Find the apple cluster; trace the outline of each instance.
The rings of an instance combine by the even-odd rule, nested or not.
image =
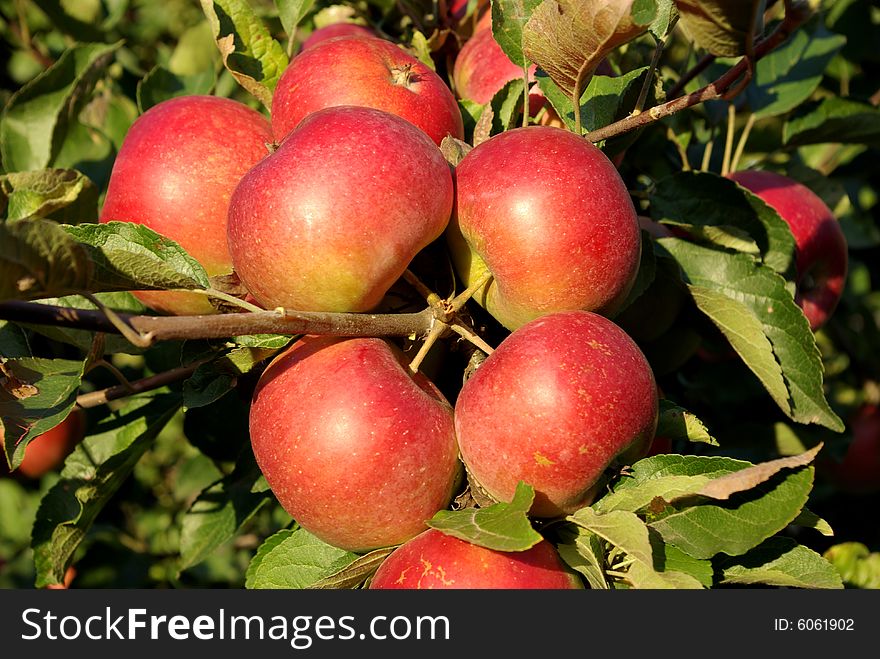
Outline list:
[[[336,26],[311,37],[279,78],[269,118],[233,100],[207,96],[182,96],[151,107],[134,123],[116,159],[100,221],[137,221],[179,242],[213,276],[235,274],[260,307],[332,312],[373,312],[421,249],[443,239],[461,282],[509,334],[465,383],[453,405],[423,373],[412,371],[401,349],[386,339],[305,336],[275,358],[262,374],[250,408],[250,435],[255,458],[280,504],[305,529],[333,546],[357,552],[401,544],[376,574],[372,587],[580,587],[548,542],[516,555],[493,552],[427,529],[426,520],[449,505],[465,478],[494,500],[510,500],[520,480],[532,486],[536,494],[530,515],[551,519],[590,504],[606,468],[646,456],[655,435],[659,397],[651,368],[635,341],[612,320],[633,288],[640,260],[641,236],[636,211],[615,165],[594,145],[566,130],[542,125],[513,129],[487,139],[451,168],[438,147],[446,137],[465,137],[456,95],[439,75],[406,51],[358,26]],[[508,62],[484,20],[461,53],[452,76],[459,96],[482,103],[522,70]],[[213,313],[206,297],[186,292],[138,292],[137,297],[157,311],[176,314]],[[535,87],[531,102],[544,102]]]

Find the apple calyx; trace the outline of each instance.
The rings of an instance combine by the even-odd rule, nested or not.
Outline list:
[[[418,72],[414,70],[412,63],[409,63],[398,66],[390,67],[391,79],[392,84],[411,89],[414,83],[418,82],[420,78]]]

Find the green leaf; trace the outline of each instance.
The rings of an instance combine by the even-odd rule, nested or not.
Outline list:
[[[651,213],[654,220],[685,228],[696,237],[748,253],[759,252],[764,263],[780,274],[787,275],[792,273],[794,265],[795,242],[789,226],[778,213],[754,194],[730,180],[713,173],[689,171],[677,173],[658,181],[651,199]]]
[[[210,287],[210,283],[204,268],[177,243],[140,224],[114,221],[100,224],[83,224],[76,226],[64,226],[66,232],[87,248],[95,269],[93,290],[190,289],[202,289]]]
[[[311,589],[352,589],[360,587],[371,577],[386,558],[394,551],[393,547],[374,550],[357,558],[339,571],[317,581],[307,588]]]
[[[294,531],[284,530],[273,535],[259,548],[247,570],[246,589],[302,589],[310,587],[339,572],[358,558],[357,554],[333,547],[300,528]]]
[[[257,334],[253,335],[247,335],[232,337],[231,341],[236,345],[243,347],[261,348],[270,349],[280,349],[285,347],[293,341],[297,339],[298,336],[269,334]]]
[[[667,400],[660,399],[658,426],[654,436],[665,437],[673,441],[684,440],[692,442],[705,443],[716,447],[719,443],[712,437],[704,423],[692,413]]]
[[[796,146],[808,144],[833,143],[862,144],[873,147],[880,147],[880,109],[872,105],[845,98],[833,97],[823,99],[819,102],[802,108],[797,114],[783,125],[783,140],[787,145]]]
[[[202,8],[212,28],[225,67],[242,87],[254,96],[267,108],[271,108],[273,91],[288,63],[288,58],[282,46],[273,38],[265,25],[246,0],[200,0]]]
[[[37,576],[35,585],[39,588],[63,582],[64,574],[78,547],[85,537],[97,516],[131,473],[135,465],[152,444],[154,439],[179,408],[178,397],[165,395],[152,398],[134,398],[121,410],[100,423],[93,434],[85,439],[66,460],[60,479],[45,495],[40,505],[34,526],[31,545],[33,549]]]
[[[649,31],[656,40],[665,40],[678,20],[678,12],[674,0],[654,0],[656,7],[656,12],[649,26]]]
[[[781,276],[744,254],[729,254],[673,238],[664,238],[656,241],[677,260],[690,284],[689,289],[697,305],[724,334],[749,368],[756,374],[779,407],[792,419],[801,423],[815,423],[836,431],[843,431],[843,423],[826,402],[823,387],[823,367],[820,354],[808,322],[794,300]]]
[[[523,49],[526,57],[537,64],[571,98],[579,98],[589,79],[604,57],[613,50],[644,33],[648,27],[634,22],[631,15],[633,0],[611,0],[599,3],[576,0],[544,0],[534,11],[522,30]]]
[[[59,424],[66,418],[73,408],[83,375],[84,363],[80,361],[26,357],[18,359],[7,359],[0,364],[0,429],[3,433],[3,445],[6,462],[14,469],[21,465],[27,444],[36,437]]]
[[[209,362],[199,366],[191,377],[184,383],[183,392],[184,409],[188,410],[213,404],[236,387],[238,377],[249,371],[259,363],[275,354],[279,350],[275,348],[257,348],[242,347],[236,348]]]
[[[28,337],[20,325],[9,321],[0,320],[0,355],[7,359],[15,359],[32,356],[32,352],[29,344]]]
[[[872,589],[880,589],[880,552],[871,552],[868,547],[861,543],[855,542],[845,542],[831,547],[825,551],[824,558],[830,562],[841,576],[844,583],[849,587]]]
[[[602,539],[596,534],[583,528],[572,525],[573,533],[565,533],[565,537],[571,535],[571,540],[566,540],[556,545],[557,550],[563,560],[572,568],[584,576],[592,589],[610,589],[605,574],[605,560]]]
[[[183,517],[181,527],[180,551],[181,557],[179,569],[184,570],[201,562],[219,547],[233,538],[239,530],[272,496],[270,492],[254,492],[254,486],[262,475],[249,450],[244,457],[239,459],[232,473],[202,491]]]
[[[789,538],[775,537],[767,540],[738,558],[719,560],[718,567],[722,574],[721,583],[750,585],[765,584],[781,587],[837,589],[843,588],[840,576],[832,564],[815,552]]]
[[[750,33],[760,33],[763,29],[761,20],[764,10],[765,0],[675,0],[683,30],[687,38],[714,55],[734,57],[746,53],[746,44]]]
[[[436,66],[431,54],[431,49],[427,38],[420,30],[415,30],[411,38],[408,50],[421,62],[433,71],[436,71]]]
[[[789,112],[807,100],[817,88],[829,63],[846,42],[846,38],[828,31],[817,17],[796,31],[782,44],[757,62],[754,78],[745,91],[748,106],[757,118],[776,116]]]
[[[638,461],[618,480],[612,484],[611,491],[592,505],[597,512],[603,513],[615,510],[640,511],[647,508],[652,504],[665,506],[668,501],[698,492],[708,483],[715,479],[752,467],[750,462],[719,457],[668,454],[655,456]]]
[[[105,38],[99,25],[94,23],[97,12],[76,12],[77,4],[58,0],[33,0],[35,4],[50,18],[54,27],[71,36],[78,41],[101,41]]]
[[[438,511],[427,523],[428,526],[449,535],[493,550],[510,552],[527,550],[539,543],[543,538],[533,527],[527,515],[534,499],[534,489],[529,485],[519,482],[511,503],[500,502],[483,508],[469,508],[457,511],[445,510]]]
[[[5,107],[0,124],[0,153],[5,171],[26,171],[43,169],[53,164],[66,138],[68,129],[88,100],[94,87],[110,63],[122,42],[111,44],[79,44],[63,52],[58,61],[15,93]]]
[[[598,75],[592,76],[581,98],[580,107],[582,129],[586,132],[598,129],[626,116],[635,105],[645,77],[648,72],[648,67],[642,67],[618,76],[608,76]],[[538,71],[536,78],[541,89],[568,129],[574,131],[576,127],[572,98],[542,71]]]
[[[76,242],[63,228],[53,221],[39,219],[0,223],[0,300],[17,299],[30,299],[63,295],[80,290],[87,290],[93,279],[94,267],[84,247]]]
[[[706,559],[721,553],[736,556],[743,554],[786,527],[799,513],[806,503],[813,481],[813,467],[805,467],[778,474],[754,490],[733,496],[730,500],[720,503],[707,503],[676,509],[650,524],[651,528],[659,532],[664,540],[696,558]]]
[[[517,78],[507,82],[493,97],[490,103],[492,114],[492,125],[491,134],[497,134],[510,129],[516,126],[521,115],[525,88],[523,79]]]
[[[513,63],[521,67],[525,66],[528,62],[527,58],[523,51],[523,29],[537,6],[541,4],[542,0],[493,0],[492,5],[492,24],[493,36],[507,56]]]
[[[805,507],[796,518],[791,523],[792,525],[812,528],[824,536],[829,537],[834,536],[834,531],[827,521],[823,519]]]
[[[275,5],[284,30],[289,36],[293,35],[298,25],[315,4],[315,0],[274,0]]]
[[[186,75],[178,75],[161,66],[157,65],[143,78],[139,82],[137,86],[136,95],[138,109],[142,113],[161,102],[180,96],[199,95],[209,94],[213,89],[216,83],[216,72],[212,69],[207,69],[203,71]]]
[[[5,208],[7,221],[11,221],[39,217],[74,223],[97,220],[98,190],[88,178],[78,171],[61,169],[46,169],[28,172],[14,172],[0,176],[0,207]]]
[[[672,570],[657,571],[640,562],[636,561],[627,569],[626,580],[633,588],[642,589],[703,589],[703,584],[696,578],[683,572]]]
[[[663,544],[662,566],[665,572],[679,572],[693,577],[702,587],[709,588],[713,587],[714,571],[712,563],[708,560],[694,558],[672,545]]]

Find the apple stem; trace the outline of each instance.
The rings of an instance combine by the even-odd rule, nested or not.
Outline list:
[[[454,297],[449,303],[449,307],[453,313],[457,312],[482,288],[492,279],[492,274],[488,271],[479,277],[466,289],[461,293]]]
[[[746,125],[745,125],[738,141],[736,149],[730,165],[730,172],[736,172],[737,170],[751,131],[756,121],[756,114],[749,114]]]
[[[450,328],[488,355],[493,353],[494,349],[480,337],[478,335],[462,324],[458,322],[455,322],[450,325]]]
[[[212,288],[206,289],[187,289],[188,292],[196,293],[219,299],[250,312],[260,312],[265,310],[245,300]]]
[[[730,103],[728,106],[728,116],[727,129],[725,139],[725,147],[722,164],[721,175],[726,177],[730,171],[733,148],[733,139],[735,131],[736,111],[734,104]]]
[[[704,148],[703,158],[702,159],[700,171],[704,172],[708,171],[710,163],[714,145],[714,130],[710,140],[708,140]]]
[[[433,307],[443,304],[443,299],[420,280],[417,275],[407,268],[404,273],[403,277],[405,281],[415,288],[418,293]]]
[[[450,327],[445,323],[436,319],[428,334],[425,338],[419,350],[409,365],[409,369],[413,374],[417,373],[421,364],[433,346],[442,335]]]
[[[131,343],[137,347],[144,348],[150,347],[153,342],[153,336],[149,333],[141,333],[127,324],[116,312],[105,305],[92,293],[83,293],[83,296],[93,303],[104,316],[119,333]]]
[[[529,123],[530,115],[529,88],[529,77],[528,73],[529,67],[528,61],[525,61],[522,68],[523,72],[524,91],[523,94],[523,112],[522,127],[528,127]]]

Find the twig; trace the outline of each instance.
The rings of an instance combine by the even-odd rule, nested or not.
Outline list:
[[[84,394],[78,396],[76,402],[80,407],[87,408],[95,407],[117,399],[159,388],[168,384],[185,379],[191,376],[204,361],[173,369],[145,378],[131,382],[126,385],[117,385],[104,389]]]
[[[787,39],[789,35],[807,19],[810,13],[804,10],[787,12],[785,18],[769,36],[754,46],[754,58],[744,57],[719,78],[708,85],[692,93],[674,99],[636,115],[632,115],[587,134],[585,138],[592,142],[597,142],[637,129],[681,111],[707,101],[720,99],[724,97],[744,75],[748,75],[753,63],[771,51]]]
[[[137,347],[144,348],[149,347],[152,343],[152,339],[149,334],[142,334],[130,327],[116,312],[105,305],[94,295],[90,293],[85,293],[82,295],[95,305],[118,332],[131,343]]]
[[[311,334],[345,336],[401,336],[422,335],[430,331],[434,318],[433,308],[429,307],[418,313],[383,314],[303,312],[285,309],[258,312],[191,316],[156,316],[115,314],[116,318],[122,321],[118,327],[101,311],[69,308],[29,302],[10,301],[0,303],[0,319],[26,323],[66,327],[122,334],[120,327],[127,326],[137,333],[149,336],[150,341],[190,339],[214,339],[253,334]]]

